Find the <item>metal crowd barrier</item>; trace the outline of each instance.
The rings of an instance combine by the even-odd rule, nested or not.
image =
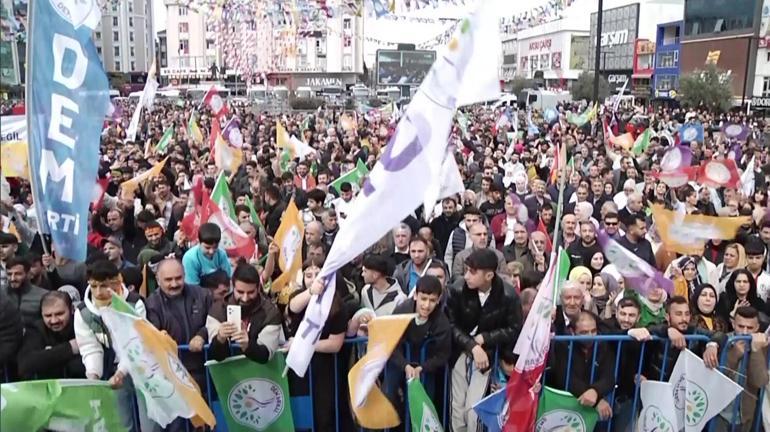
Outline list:
[[[594,383],[597,364],[597,356],[600,344],[616,344],[614,364],[615,387],[605,398],[610,400],[615,414],[616,402],[615,394],[619,374],[626,371],[620,371],[621,352],[624,343],[638,343],[628,336],[599,335],[597,336],[553,336],[551,347],[556,343],[566,343],[568,351],[566,381],[563,388],[568,388],[573,358],[573,352],[576,343],[593,342],[590,383]],[[353,338],[346,340],[341,352],[347,352],[345,345],[353,355],[342,360],[339,353],[333,355],[334,380],[335,432],[349,430],[348,426],[353,424],[350,419],[341,419],[340,406],[349,404],[347,385],[347,376],[340,376],[340,361],[349,362],[343,370],[348,370],[354,363],[365,354],[367,338]],[[719,368],[722,372],[731,372],[735,374],[739,385],[745,386],[750,351],[751,335],[747,336],[733,336],[728,339],[725,346],[721,348]],[[295,430],[316,432],[313,417],[313,363],[308,370],[308,397],[291,397],[291,406],[295,421]],[[446,431],[450,429],[449,419],[452,365],[446,364],[434,378],[444,388],[436,389],[434,403]],[[217,398],[212,390],[213,386],[208,369],[205,368],[206,388],[201,390],[217,416],[218,424],[215,431],[227,431]],[[744,342],[747,346],[737,370],[727,371],[727,361],[729,349],[737,342]],[[756,432],[763,431],[762,422],[762,406],[766,386],[762,386],[758,395],[751,431]],[[397,408],[402,416],[402,425],[399,430],[411,432],[411,428],[405,382],[401,382],[405,401],[403,406]],[[636,430],[636,419],[641,409],[641,402],[639,396],[639,383],[635,380],[634,393],[631,412],[632,418],[632,430]],[[653,337],[652,343],[663,343],[663,365],[667,363],[671,348],[670,341],[666,338]],[[637,370],[633,372],[640,376],[644,368],[644,359],[649,342],[641,342]],[[625,431],[619,428],[613,428],[614,417],[597,425],[596,431]],[[705,343],[709,341],[709,337],[698,335],[685,336],[689,348],[696,343]],[[743,392],[737,396],[732,408],[732,419],[738,418]],[[420,362],[425,361],[431,341],[420,348]],[[12,376],[8,368],[3,368],[3,383],[11,381]],[[492,363],[491,376],[499,366],[497,353]],[[710,432],[716,431],[716,422],[713,418],[706,430]],[[189,351],[189,345],[179,345],[180,356]],[[660,377],[646,377],[650,379],[667,380],[662,367]],[[740,431],[740,425],[734,423],[730,426],[729,431]],[[383,373],[383,383],[387,381],[387,374],[391,372],[386,367]],[[204,350],[204,361],[208,360],[208,344]],[[408,362],[410,351],[407,346],[405,351]],[[421,380],[425,383],[427,374],[421,374]],[[543,381],[547,380],[548,368],[543,377]],[[192,428],[188,422],[186,429],[191,432]],[[344,387],[345,394],[341,394],[340,387]],[[768,368],[770,368],[770,355],[768,355]],[[362,428],[355,426],[356,430],[365,431]],[[348,424],[343,425],[343,420]]]

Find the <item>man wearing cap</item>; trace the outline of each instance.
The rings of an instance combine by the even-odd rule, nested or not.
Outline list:
[[[477,417],[472,406],[482,398],[487,388],[490,368],[496,350],[513,342],[518,338],[522,322],[522,310],[520,300],[513,287],[504,282],[496,273],[499,263],[498,257],[493,250],[485,248],[474,250],[465,261],[464,279],[450,288],[447,306],[447,311],[453,330],[454,350],[452,358],[451,417],[452,427],[455,432],[477,432]]]
[[[120,270],[134,266],[133,264],[125,260],[123,256],[123,251],[122,242],[113,236],[111,236],[104,239],[102,243],[102,251],[110,262],[111,262]]]

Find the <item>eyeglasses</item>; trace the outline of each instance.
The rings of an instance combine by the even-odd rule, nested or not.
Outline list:
[[[618,224],[618,222],[609,222],[605,221],[605,225],[608,226],[617,226]]]

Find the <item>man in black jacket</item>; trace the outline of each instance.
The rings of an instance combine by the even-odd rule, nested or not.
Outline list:
[[[206,326],[206,321],[212,301],[210,292],[202,288],[184,283],[184,272],[182,264],[179,260],[170,258],[163,260],[159,263],[155,273],[159,288],[150,295],[146,301],[147,319],[159,330],[166,332],[178,345],[189,345],[189,352],[183,352],[180,359],[201,388],[205,389],[205,376],[203,348],[208,338],[208,332]]]
[[[45,294],[41,301],[42,321],[38,321],[27,328],[24,334],[23,343],[18,355],[19,375],[24,379],[84,378],[85,370],[79,351],[79,347],[75,338],[72,300],[66,293],[58,291],[52,291]]]
[[[444,257],[448,242],[449,237],[453,230],[458,227],[460,220],[460,215],[457,211],[457,200],[453,197],[448,197],[442,200],[442,214],[431,221],[430,227],[439,243],[439,250],[435,251],[437,257]]]
[[[686,299],[680,296],[676,296],[671,298],[666,306],[666,318],[669,323],[645,329],[632,329],[627,333],[638,341],[650,340],[652,335],[670,339],[664,343],[660,341],[648,343],[645,354],[643,378],[663,381],[668,380],[675,365],[681,350],[688,348],[697,355],[702,355],[706,367],[713,368],[717,366],[719,360],[718,353],[719,347],[724,346],[726,341],[725,334],[718,332],[713,333],[690,325],[691,313]],[[708,343],[702,340],[689,342],[685,339],[684,335],[697,335],[709,337]],[[666,347],[670,343],[671,347]]]
[[[23,333],[23,326],[21,316],[17,306],[11,300],[6,293],[0,290],[0,373],[6,374],[11,372],[10,368],[14,362],[18,348],[21,342]],[[12,378],[3,376],[2,379]]]
[[[601,419],[605,420],[612,416],[612,405],[608,402],[609,396],[615,385],[614,368],[614,357],[607,344],[600,343],[595,347],[596,342],[576,342],[571,348],[569,343],[558,342],[553,344],[549,358],[549,365],[546,375],[547,384],[552,387],[569,391],[576,397],[581,405],[588,407],[595,407]],[[581,311],[577,318],[570,323],[569,327],[572,334],[576,336],[597,336],[597,317],[590,312]],[[572,356],[570,368],[565,367]]]
[[[513,287],[505,283],[495,272],[498,266],[498,256],[492,250],[484,248],[473,251],[465,261],[465,272],[463,282],[451,288],[447,310],[452,329],[455,348],[450,362],[453,366],[451,411],[453,431],[477,431],[477,417],[472,407],[483,395],[487,388],[490,365],[497,349],[517,339],[521,328],[522,320],[522,311],[520,301]]]
[[[283,341],[282,324],[282,317],[277,307],[267,298],[262,295],[259,274],[255,268],[247,264],[241,264],[236,267],[232,277],[233,285],[233,292],[225,297],[224,301],[216,303],[211,309],[207,322],[210,342],[210,357],[216,360],[223,360],[230,355],[229,345],[231,341],[239,346],[241,353],[253,361],[260,363],[267,363]],[[236,305],[241,307],[241,323],[236,324],[227,320],[227,309],[228,305]]]

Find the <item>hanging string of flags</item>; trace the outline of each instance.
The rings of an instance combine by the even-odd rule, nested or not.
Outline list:
[[[510,35],[515,34],[519,31],[562,18],[564,10],[573,4],[575,0],[549,0],[547,3],[516,14],[510,17],[502,17],[500,20],[500,32],[504,35]]]

